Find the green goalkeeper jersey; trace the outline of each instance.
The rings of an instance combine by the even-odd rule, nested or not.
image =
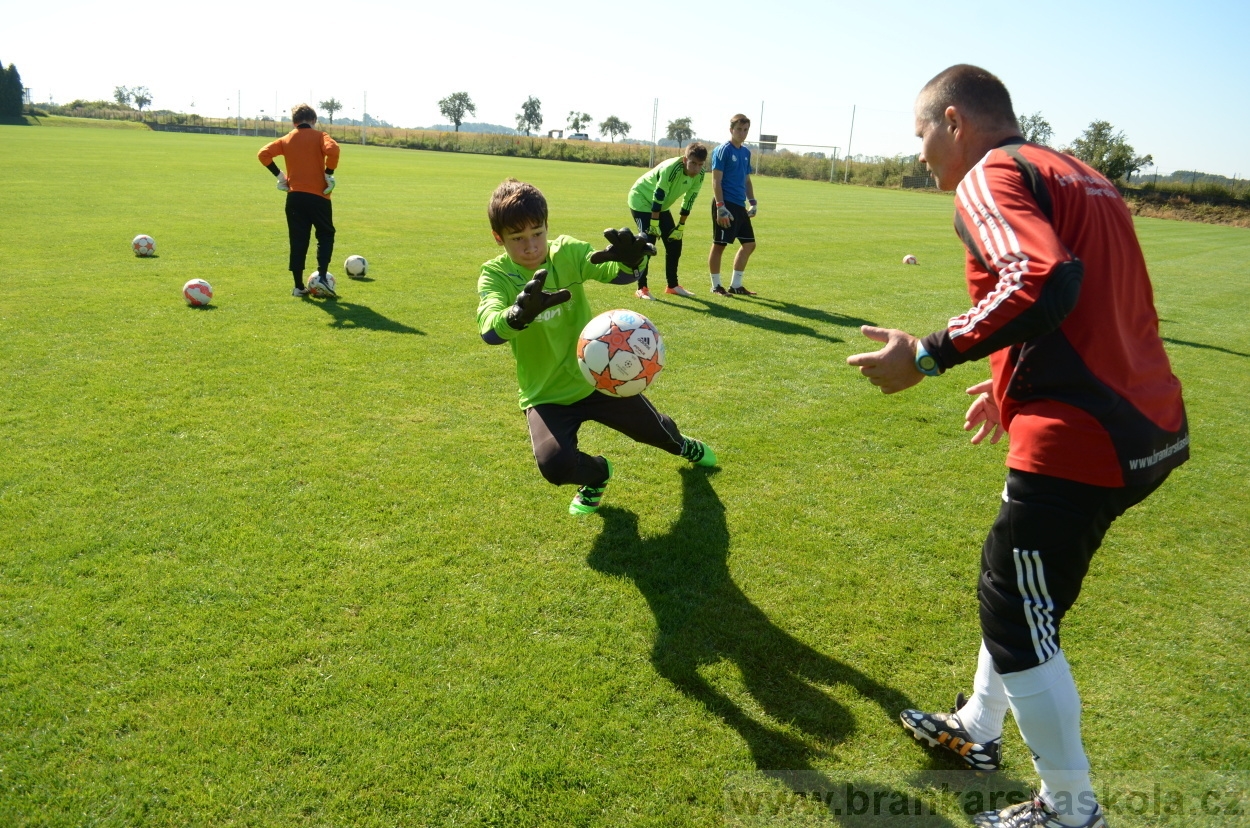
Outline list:
[[[628,197],[629,209],[644,212],[660,212],[668,209],[684,194],[684,199],[680,211],[681,215],[688,215],[702,185],[704,174],[702,170],[694,178],[686,174],[683,156],[679,156],[663,162],[639,178],[632,187]]]
[[[572,296],[568,301],[547,309],[523,330],[515,330],[506,322],[506,313],[527,282],[533,278],[533,272],[517,265],[505,254],[483,264],[478,281],[479,304],[477,310],[478,329],[485,340],[491,332],[509,343],[516,361],[521,410],[543,403],[571,404],[595,392],[581,373],[577,363],[576,349],[580,333],[593,315],[582,284],[586,281],[610,282],[620,276],[620,266],[614,261],[596,265],[589,261],[594,248],[591,244],[563,235],[548,241],[548,256],[542,267],[548,271],[544,289],[549,292],[567,288]]]

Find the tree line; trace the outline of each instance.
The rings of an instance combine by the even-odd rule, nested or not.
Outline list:
[[[1057,148],[1062,152],[1075,156],[1112,181],[1123,179],[1129,180],[1144,167],[1153,166],[1153,158],[1150,154],[1139,156],[1121,131],[1117,132],[1109,121],[1097,120],[1090,123],[1086,130],[1068,145]],[[1023,137],[1030,142],[1051,146],[1054,131],[1049,123],[1039,111],[1029,115],[1021,115],[1017,118]]]
[[[17,118],[22,116],[25,94],[20,75],[14,64],[10,63],[6,69],[0,61],[0,117],[9,118]]]
[[[450,120],[456,133],[468,115],[476,115],[476,106],[467,92],[454,92],[438,102],[440,113]],[[516,130],[528,136],[540,130],[544,121],[541,109],[541,100],[530,95],[522,104],[520,113],[516,115]],[[614,144],[617,138],[627,138],[632,127],[629,123],[612,114],[598,124],[600,135],[609,137]],[[667,138],[678,142],[679,148],[694,135],[689,117],[668,122]],[[574,110],[569,112],[566,121],[568,129],[574,134],[583,134],[583,130],[595,121],[590,114]]]

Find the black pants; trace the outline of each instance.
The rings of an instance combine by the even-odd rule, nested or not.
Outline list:
[[[658,411],[643,395],[620,398],[593,391],[588,397],[571,404],[540,404],[526,410],[534,455],[543,477],[552,484],[600,485],[608,478],[607,464],[603,457],[590,456],[578,449],[578,431],[584,422],[593,421],[607,426],[641,443],[654,446],[675,455],[680,454],[684,439],[672,418]]]
[[[673,240],[669,237],[677,225],[670,211],[665,210],[660,213],[659,220],[661,235],[665,252],[665,261],[666,279],[668,287],[675,287],[679,284],[678,277],[678,267],[682,251],[682,239]],[[647,232],[650,222],[651,216],[650,212],[631,210],[632,215],[641,232]],[[649,268],[649,264],[642,270],[638,283],[639,288],[648,287],[647,279]]]
[[[332,205],[330,199],[311,193],[287,192],[285,211],[288,226],[290,246],[289,269],[294,273],[302,273],[305,268],[311,229],[316,229],[318,271],[327,272],[333,255],[335,229],[333,224]]]
[[[1060,651],[1059,623],[1075,602],[1092,559],[1112,521],[1153,492],[1167,476],[1147,485],[1118,488],[1106,488],[1038,474],[1009,470],[1001,508],[984,545],[978,591],[982,637],[999,673],[1018,672],[1044,663]]]

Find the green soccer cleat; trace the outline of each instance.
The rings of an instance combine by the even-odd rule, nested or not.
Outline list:
[[[680,455],[697,466],[708,467],[716,466],[718,461],[715,453],[709,445],[693,438],[685,437]]]
[[[569,514],[575,516],[582,516],[592,514],[599,510],[602,497],[613,474],[613,468],[610,460],[604,458],[608,468],[608,478],[599,486],[581,485],[569,506]]]

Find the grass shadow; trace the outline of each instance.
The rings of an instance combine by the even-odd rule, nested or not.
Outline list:
[[[346,302],[340,300],[315,301],[306,296],[303,300],[323,310],[332,317],[331,327],[346,329],[364,329],[405,334],[426,335],[425,332],[388,318],[359,303]]]
[[[653,612],[657,629],[650,659],[656,671],[679,691],[738,732],[748,746],[758,772],[798,794],[816,784],[832,791],[836,783],[814,767],[812,761],[855,731],[854,715],[824,689],[841,685],[875,704],[890,720],[911,703],[905,695],[797,639],[774,624],[735,584],[728,569],[729,536],[724,507],[709,480],[715,471],[695,467],[682,469],[682,510],[668,534],[642,539],[636,514],[607,504],[599,511],[605,524],[586,560],[595,571],[632,580]],[[730,661],[736,668],[751,700],[745,707],[700,674],[703,668]]]
[[[823,333],[811,326],[760,315],[749,310],[754,302],[765,308],[779,311],[801,319],[842,327],[853,327],[857,330],[861,324],[874,324],[866,320],[777,300],[746,297],[745,303],[742,298],[735,298],[728,303],[698,299],[669,302],[669,306],[693,312],[704,312],[715,318],[750,326],[776,333],[795,336],[806,336],[832,343],[844,343],[844,339]],[[700,307],[692,306],[691,301],[699,303]]]
[[[1201,343],[1192,342],[1168,337],[1160,337],[1166,343],[1181,346],[1216,351],[1234,356],[1245,357],[1250,357],[1250,354],[1236,351],[1218,346]]]

